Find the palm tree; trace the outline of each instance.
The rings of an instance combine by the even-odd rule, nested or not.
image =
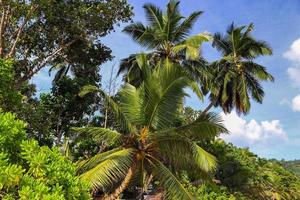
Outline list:
[[[189,87],[195,89],[195,82],[191,81],[180,67],[169,62],[165,62],[163,67],[157,67],[152,71],[147,60],[146,55],[141,55],[136,59],[138,64],[142,70],[145,80],[139,87],[135,87],[127,83],[121,88],[118,94],[119,103],[114,102],[110,97],[103,92],[95,88],[88,86],[83,89],[81,95],[91,91],[96,90],[101,93],[113,111],[116,119],[123,129],[119,131],[96,127],[76,128],[74,130],[80,133],[86,133],[91,135],[100,141],[105,141],[109,147],[107,151],[101,153],[87,160],[82,161],[79,166],[80,177],[91,182],[95,189],[99,189],[110,194],[105,196],[104,199],[115,199],[127,188],[133,185],[142,188],[142,193],[152,181],[158,181],[160,186],[164,191],[164,197],[167,199],[193,199],[192,195],[187,192],[178,179],[173,171],[184,170],[193,171],[198,174],[207,173],[216,168],[216,162],[215,157],[198,146],[197,142],[201,141],[214,137],[223,132],[227,132],[223,126],[219,116],[209,113],[198,118],[192,123],[176,127],[174,125],[177,120],[182,114],[180,111],[186,94],[184,88]]]
[[[253,29],[253,23],[246,27],[246,26],[235,27],[233,23],[227,30],[227,32],[224,36],[220,33],[214,34],[212,45],[223,54],[221,59],[212,63],[210,67],[212,70],[215,78],[213,81],[214,85],[211,89],[211,93],[210,97],[211,101],[210,105],[205,109],[203,113],[207,112],[212,106],[221,106],[225,113],[230,112],[234,107],[238,113],[248,113],[251,105],[250,102],[250,96],[257,102],[262,103],[264,92],[260,81],[273,81],[274,79],[272,75],[267,72],[266,68],[253,60],[260,56],[272,55],[272,50],[266,42],[257,40],[251,36],[251,32]]]
[[[173,62],[179,63],[195,80],[199,79],[198,81],[206,75],[205,70],[206,62],[200,55],[200,47],[202,43],[210,40],[211,36],[206,33],[194,35],[189,37],[189,34],[194,24],[202,13],[201,11],[196,11],[187,17],[181,16],[179,9],[179,1],[175,0],[172,0],[167,4],[167,8],[165,12],[159,8],[152,4],[148,3],[144,5],[148,25],[145,25],[140,22],[133,23],[125,27],[123,31],[132,37],[137,43],[151,51],[148,55],[148,59],[152,61],[153,67],[160,61],[167,58]],[[136,85],[140,84],[143,79],[142,74],[135,60],[136,54],[122,60],[119,69],[119,73],[125,73],[125,80],[130,83]]]

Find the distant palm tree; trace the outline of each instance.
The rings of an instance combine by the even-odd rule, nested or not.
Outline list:
[[[202,43],[210,40],[211,36],[205,33],[189,36],[192,27],[202,13],[201,11],[197,11],[186,17],[182,16],[179,10],[179,1],[175,0],[171,0],[167,5],[166,11],[164,12],[159,8],[152,4],[145,4],[144,9],[146,14],[148,25],[145,25],[139,22],[133,23],[125,27],[123,31],[131,36],[137,43],[151,51],[148,55],[148,59],[151,60],[154,67],[160,61],[167,58],[173,62],[179,63],[191,76],[197,80],[206,76],[205,70],[206,62],[200,55],[200,47]],[[125,80],[135,85],[140,84],[143,78],[142,73],[135,60],[136,54],[122,60],[119,70],[119,73],[125,73]]]
[[[224,112],[228,113],[234,108],[240,113],[248,114],[250,107],[250,96],[257,102],[262,103],[264,95],[263,87],[260,82],[263,81],[273,81],[274,79],[272,75],[267,72],[266,67],[256,63],[254,59],[260,56],[268,55],[272,55],[272,50],[266,42],[257,40],[250,35],[250,34],[253,29],[253,23],[246,27],[247,26],[235,27],[233,23],[228,29],[226,35],[219,33],[214,34],[213,41],[213,47],[215,47],[221,52],[223,57],[219,60],[212,63],[210,67],[213,72],[214,80],[212,80],[214,87],[212,88],[210,97],[211,101],[210,105],[205,109],[203,113],[207,112],[212,106],[221,106]]]
[[[147,60],[146,55],[141,55],[136,59],[141,69],[145,78],[142,84],[137,88],[127,83],[121,88],[118,94],[119,103],[114,102],[108,95],[96,88],[88,86],[82,90],[81,95],[96,90],[102,94],[113,111],[116,119],[122,127],[121,131],[112,130],[98,127],[74,128],[77,132],[90,134],[100,141],[105,141],[110,148],[108,150],[80,163],[79,166],[80,177],[91,182],[95,189],[100,189],[105,192],[110,194],[105,196],[104,199],[116,199],[127,188],[132,185],[142,188],[142,192],[149,184],[156,180],[164,192],[165,199],[193,199],[192,195],[185,189],[172,171],[175,170],[184,170],[192,171],[198,174],[204,174],[216,168],[216,162],[215,157],[207,152],[195,143],[218,135],[227,131],[222,125],[220,117],[211,113],[202,116],[198,118],[192,123],[178,127],[174,126],[176,121],[183,114],[180,111],[186,94],[184,89],[190,87],[194,89],[195,82],[191,81],[185,74],[180,66],[165,62],[163,67],[157,67],[152,71]]]

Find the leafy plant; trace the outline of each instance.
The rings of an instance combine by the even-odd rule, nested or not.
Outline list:
[[[115,199],[127,188],[132,184],[140,187],[142,191],[146,190],[149,184],[156,180],[159,186],[164,189],[164,198],[171,199],[193,199],[192,195],[183,187],[173,170],[177,171],[182,169],[191,170],[199,174],[205,174],[215,169],[216,165],[215,157],[196,144],[196,141],[202,140],[226,131],[217,115],[210,113],[200,117],[192,123],[177,127],[174,126],[182,107],[184,97],[187,95],[184,89],[188,87],[194,88],[194,82],[188,78],[178,65],[171,64],[170,62],[165,62],[163,67],[158,67],[153,71],[151,70],[145,55],[137,57],[137,60],[145,78],[144,82],[137,88],[127,83],[119,90],[119,104],[115,103],[109,96],[93,87],[86,86],[80,94],[83,95],[92,91],[97,91],[101,93],[114,112],[116,119],[122,128],[120,132],[119,131],[96,127],[74,128],[77,132],[89,134],[100,141],[106,141],[108,148],[106,151],[79,163],[79,167],[80,177],[91,182],[95,190],[99,189],[106,193],[112,193],[103,199]]]
[[[89,190],[89,185],[75,176],[75,165],[61,155],[60,150],[56,148],[51,149],[47,147],[40,147],[36,141],[30,140],[32,141],[25,140],[25,125],[22,121],[16,120],[14,115],[10,113],[4,113],[0,112],[0,147],[1,151],[0,156],[0,199],[19,199],[24,200],[31,199],[36,200],[45,199],[49,200],[80,199],[90,199]]]
[[[0,104],[0,108],[7,110],[15,110],[21,103],[22,96],[19,92],[15,90],[14,86],[15,74],[13,66],[13,60],[3,59],[0,58]]]
[[[245,149],[235,147],[231,144],[226,144],[223,140],[218,140],[208,147],[217,157],[219,162],[219,166],[216,175],[215,174],[216,179],[220,180],[221,184],[229,188],[233,191],[238,191],[242,193],[250,199],[274,199],[279,200],[300,199],[300,181],[297,176],[287,170],[277,162],[272,161],[268,161],[259,157]]]

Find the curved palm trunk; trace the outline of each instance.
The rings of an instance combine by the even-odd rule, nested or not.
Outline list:
[[[207,113],[214,105],[214,102],[211,102],[202,112],[203,115]]]
[[[128,186],[130,182],[130,181],[133,176],[135,169],[135,165],[134,165],[130,167],[127,174],[126,175],[123,181],[117,189],[112,193],[107,196],[104,196],[102,200],[116,200],[120,195]]]

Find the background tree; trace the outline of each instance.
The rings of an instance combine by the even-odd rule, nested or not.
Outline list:
[[[300,195],[299,191],[300,187],[300,181],[295,174],[292,173],[287,170],[277,162],[271,161],[267,161],[266,159],[260,158],[256,155],[252,153],[247,149],[239,148],[235,147],[231,144],[227,144],[221,140],[217,140],[208,147],[206,147],[218,157],[219,165],[215,178],[219,180],[222,185],[227,187],[232,191],[238,191],[242,193],[249,199],[277,199],[275,200],[283,199],[287,200],[292,199],[300,199]]]
[[[123,31],[132,37],[132,39],[142,46],[152,51],[148,55],[148,59],[152,61],[152,67],[155,67],[158,62],[167,58],[171,61],[181,65],[195,80],[199,81],[205,79],[208,73],[205,70],[206,61],[200,56],[200,47],[202,43],[210,40],[209,34],[200,34],[189,36],[193,25],[203,12],[201,11],[196,11],[187,17],[185,17],[180,13],[179,6],[179,1],[175,0],[171,0],[167,5],[165,11],[150,3],[145,4],[144,7],[147,21],[147,25],[145,25],[140,22],[133,23],[125,27]],[[119,73],[125,73],[125,81],[135,85],[139,85],[143,78],[143,74],[136,61],[136,53],[122,60],[119,70]]]
[[[211,102],[209,106],[203,111],[206,112],[213,106],[220,106],[225,113],[229,113],[234,107],[237,112],[245,114],[249,112],[251,103],[250,102],[250,98],[257,102],[262,103],[264,95],[264,91],[260,81],[273,81],[274,79],[272,75],[267,72],[266,68],[253,60],[260,56],[272,55],[272,50],[266,42],[255,39],[251,34],[254,25],[235,27],[233,23],[227,30],[227,32],[224,36],[220,33],[214,34],[213,47],[220,51],[223,57],[219,60],[214,62],[210,66],[214,76],[213,85],[210,96]]]
[[[14,88],[15,73],[13,67],[13,62],[12,60],[4,59],[0,59],[0,108],[7,111],[12,110],[16,110],[20,108],[22,97],[22,95],[17,91]]]
[[[100,42],[100,38],[106,35],[113,30],[113,26],[119,22],[127,22],[132,14],[132,8],[128,5],[126,0],[101,0],[85,1],[81,0],[69,1],[62,1],[56,0],[52,1],[44,0],[17,1],[9,0],[0,0],[0,58],[10,58],[15,59],[16,87],[18,88],[24,83],[46,66],[61,66],[72,69],[78,66],[98,66],[104,62],[111,58],[111,50]]]
[[[54,144],[61,145],[64,137],[68,137],[68,131],[71,126],[81,126],[86,124],[90,121],[89,116],[92,116],[96,110],[99,110],[100,98],[97,94],[89,94],[84,99],[79,97],[78,94],[81,88],[85,85],[92,85],[99,88],[100,75],[96,72],[92,70],[91,72],[83,68],[83,69],[76,68],[75,77],[72,78],[68,76],[64,77],[55,83],[53,85],[51,93],[41,95],[37,106],[34,110],[30,108],[32,113],[28,116],[23,116],[29,123],[28,131],[29,136],[40,141],[45,145],[43,142],[50,142],[50,147]],[[44,127],[40,127],[40,123],[44,124]],[[39,115],[37,119],[33,117]],[[38,120],[37,124],[34,120]],[[45,131],[45,126],[48,129]],[[41,120],[47,120],[44,122]]]

